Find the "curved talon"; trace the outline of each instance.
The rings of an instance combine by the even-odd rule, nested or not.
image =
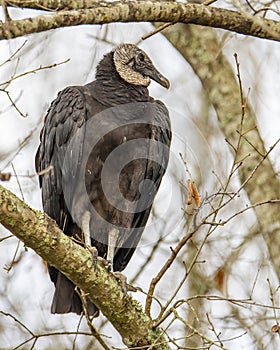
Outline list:
[[[108,260],[102,257],[98,256],[97,259],[105,268],[108,268],[109,263]]]
[[[113,272],[113,261],[111,260],[106,260],[108,265],[107,264],[107,268],[108,272]]]
[[[127,293],[127,292],[132,291],[130,292],[135,292],[138,290],[135,287],[127,283],[127,277],[120,272],[112,272],[113,274],[119,282],[121,287],[121,289],[123,293],[123,300],[126,297]]]

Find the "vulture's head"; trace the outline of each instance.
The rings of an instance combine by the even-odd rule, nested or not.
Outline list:
[[[136,46],[132,44],[125,43],[120,45],[114,50],[113,55],[114,64],[117,71],[121,78],[127,82],[134,85],[138,85],[147,87],[150,83],[151,79],[155,81],[164,87],[169,88],[170,84],[167,78],[164,77],[154,66],[151,60],[146,53]]]

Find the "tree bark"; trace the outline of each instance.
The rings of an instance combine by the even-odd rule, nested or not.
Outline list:
[[[121,289],[114,275],[108,272],[99,262],[94,270],[92,253],[76,243],[62,232],[53,220],[44,213],[31,208],[12,193],[0,185],[0,223],[21,240],[26,246],[31,248],[46,261],[61,271],[73,282],[85,292],[93,303],[97,306],[113,325],[122,337],[124,343],[129,347],[144,347],[150,345],[156,350],[171,350],[163,335],[163,331],[159,328],[154,328],[152,320],[143,312],[141,307],[137,301],[128,296],[124,300]]]
[[[235,11],[219,8],[195,4],[166,1],[129,1],[101,2],[85,0],[77,1],[65,1],[40,0],[36,1],[8,1],[9,5],[15,7],[42,9],[49,11],[58,11],[21,20],[11,20],[4,23],[0,21],[0,40],[14,38],[33,33],[38,33],[44,31],[61,27],[73,26],[85,24],[100,24],[116,22],[153,22],[190,23],[224,29],[243,34],[273,40],[280,41],[280,25],[277,21],[266,19]]]

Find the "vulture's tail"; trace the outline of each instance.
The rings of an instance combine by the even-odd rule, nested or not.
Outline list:
[[[57,279],[55,285],[55,291],[52,303],[51,309],[51,313],[56,314],[61,314],[73,312],[77,314],[82,314],[83,310],[81,299],[75,290],[75,285],[65,276],[60,272],[58,272]],[[90,300],[86,299],[87,303],[87,307],[89,315],[96,317],[99,315],[99,310]]]

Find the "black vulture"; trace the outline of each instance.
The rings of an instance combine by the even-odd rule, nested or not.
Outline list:
[[[96,68],[96,80],[84,86],[70,86],[61,91],[49,107],[40,136],[40,143],[36,156],[36,169],[39,174],[39,181],[42,191],[42,200],[44,211],[56,221],[65,234],[96,248],[99,256],[111,261],[113,271],[121,271],[125,268],[132,256],[147,222],[154,198],[159,187],[167,166],[171,139],[171,130],[168,110],[163,103],[150,97],[147,88],[152,79],[164,87],[169,89],[169,81],[157,70],[145,52],[133,44],[121,44],[103,57]],[[55,292],[51,309],[52,313],[82,313],[82,305],[73,283],[54,267],[49,266],[49,273],[52,281],[55,285]],[[97,315],[97,309],[91,302],[87,301],[89,314]]]

